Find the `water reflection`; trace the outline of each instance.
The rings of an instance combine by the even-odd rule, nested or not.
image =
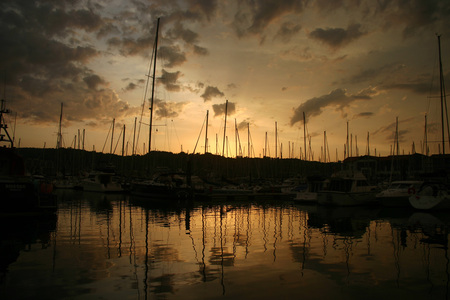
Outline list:
[[[15,253],[2,256],[1,299],[26,298],[37,293],[47,299],[60,299],[81,297],[142,299],[157,298],[250,298],[289,297],[346,299],[359,298],[362,291],[370,299],[385,297],[397,297],[447,299],[449,283],[448,234],[449,217],[445,214],[432,214],[409,211],[382,210],[378,208],[333,208],[294,205],[288,202],[260,202],[178,203],[174,205],[149,204],[126,195],[109,195],[76,191],[58,191],[59,205],[56,218],[44,224],[5,220],[1,237],[2,255],[6,245],[13,244],[10,239],[22,240],[14,247]],[[31,286],[28,290],[21,287],[26,283]]]

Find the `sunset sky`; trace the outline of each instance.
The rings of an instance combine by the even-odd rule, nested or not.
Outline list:
[[[239,128],[239,137],[243,156],[248,154],[248,127],[251,135],[252,156],[261,157],[264,153],[267,132],[267,156],[300,157],[300,147],[304,153],[303,111],[307,120],[307,131],[315,161],[320,159],[326,131],[330,160],[343,159],[347,133],[347,121],[352,139],[352,156],[356,155],[356,139],[360,155],[367,154],[367,136],[370,136],[370,155],[389,155],[394,141],[396,116],[398,120],[400,153],[411,154],[413,142],[417,152],[421,153],[424,137],[425,114],[428,121],[428,140],[431,153],[437,153],[440,140],[440,117],[438,43],[436,34],[440,34],[444,75],[447,80],[450,70],[450,2],[446,0],[316,0],[306,1],[230,0],[226,1],[118,0],[83,1],[65,0],[32,1],[20,0],[3,0],[0,4],[1,10],[0,25],[1,96],[13,113],[7,116],[10,133],[15,129],[16,146],[27,147],[56,147],[61,101],[64,105],[62,132],[65,147],[71,147],[78,130],[86,132],[85,145],[86,150],[110,152],[111,124],[115,118],[114,148],[125,124],[129,155],[133,141],[134,119],[142,120],[136,152],[141,154],[148,145],[150,84],[144,99],[147,77],[155,39],[157,17],[160,21],[153,127],[152,150],[192,153],[199,137],[196,152],[204,153],[205,129],[200,133],[209,110],[208,152],[222,154],[223,144],[225,103],[228,99],[227,136],[227,156],[236,156],[235,122]],[[119,155],[122,145],[120,141],[115,152]],[[277,122],[278,142],[274,141]]]

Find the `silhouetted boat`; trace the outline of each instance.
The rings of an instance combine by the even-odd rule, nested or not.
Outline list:
[[[318,204],[324,205],[343,206],[371,205],[377,203],[377,200],[375,196],[378,191],[376,186],[369,185],[365,176],[360,172],[346,171],[342,171],[335,174],[330,178],[326,190],[318,191]]]
[[[409,198],[410,196],[415,194],[419,189],[423,181],[395,181],[390,184],[388,188],[382,191],[375,196],[383,206],[398,207],[410,207]]]
[[[317,204],[317,198],[318,192],[322,190],[324,188],[325,184],[325,180],[326,179],[321,176],[309,176],[307,179],[307,186],[305,190],[297,192],[295,197],[293,200],[296,202],[298,202],[306,204]]]
[[[417,194],[409,197],[409,202],[414,208],[423,210],[438,209],[450,209],[450,190],[449,186],[441,182],[436,182],[434,183],[424,183]],[[440,77],[440,89],[441,111],[441,123],[442,145],[442,154],[440,156],[444,162],[444,168],[446,158],[445,154],[444,113],[444,106],[447,107],[443,72],[441,56],[440,37],[438,34],[439,61]],[[448,117],[446,113],[447,125],[448,128]],[[448,177],[442,179],[448,182]]]
[[[84,191],[112,193],[115,192],[122,192],[123,190],[122,185],[114,179],[115,173],[99,171],[94,171],[89,173],[87,178],[82,179],[80,183]]]
[[[3,114],[9,113],[4,104],[4,100],[2,100],[0,114],[0,142],[6,142],[10,144],[9,147],[4,146],[0,148],[0,193],[1,205],[0,214],[23,213],[33,213],[54,212],[56,209],[56,198],[52,193],[52,185],[46,182],[43,178],[33,177],[26,175],[25,163],[22,157],[17,154],[14,144],[7,130],[7,125],[4,120]]]
[[[450,209],[450,191],[447,185],[440,182],[436,182],[432,183],[428,182],[422,185],[419,190],[416,194],[409,197],[409,202],[413,208],[422,210],[443,209]]]

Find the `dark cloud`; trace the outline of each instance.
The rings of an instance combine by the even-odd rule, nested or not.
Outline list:
[[[182,65],[187,60],[186,57],[185,53],[181,51],[180,47],[176,46],[161,46],[158,51],[158,57],[165,61],[164,66],[169,68]]]
[[[61,100],[64,104],[64,109],[67,120],[77,121],[111,119],[115,116],[122,117],[133,111],[128,104],[120,99],[117,94],[107,88],[109,82],[84,65],[102,54],[91,43],[89,36],[95,36],[106,24],[95,8],[86,3],[81,5],[72,1],[12,1],[4,0],[0,5],[0,62],[4,83],[8,88],[10,99],[10,107],[16,111],[24,123],[53,123],[58,121]]]
[[[375,68],[366,68],[362,70],[358,73],[352,76],[348,79],[341,81],[345,84],[349,84],[347,83],[353,84],[367,82],[372,82],[377,79],[381,77],[383,78],[390,77],[393,75],[398,74],[398,72],[404,69],[406,65],[400,64],[386,64]]]
[[[428,94],[430,91],[430,84],[428,83],[429,84],[422,82],[417,82],[415,83],[395,83],[383,85],[384,90],[385,89],[396,89],[407,90],[412,91],[419,94]]]
[[[231,83],[227,85],[227,88],[230,89],[236,89],[237,87],[238,86],[234,83]]]
[[[103,79],[99,76],[95,74],[93,74],[83,78],[84,82],[87,84],[88,88],[93,90],[97,90],[98,86],[101,85],[105,85],[106,83],[104,79]]]
[[[236,32],[239,37],[242,37],[249,34],[262,36],[262,43],[265,38],[263,32],[270,24],[287,14],[295,14],[303,11],[306,1],[298,0],[287,0],[283,1],[271,0],[247,0],[245,1],[239,1],[239,6],[237,12],[234,17],[233,25]]]
[[[394,1],[379,1],[378,12],[382,17],[385,29],[389,29],[393,27],[403,26],[403,37],[410,37],[420,30],[438,30],[448,32],[448,23],[446,23],[450,15],[450,2],[445,0],[432,0],[428,1],[416,0],[407,1],[399,0]],[[439,23],[443,23],[440,26]]]
[[[169,118],[176,118],[182,111],[187,102],[175,102],[165,101],[158,99],[156,99],[154,103],[155,107],[156,107],[155,111],[155,115],[154,115],[156,119]]]
[[[335,109],[341,111],[343,114],[344,108],[348,107],[352,102],[359,100],[370,100],[373,96],[377,94],[376,89],[372,88],[368,88],[355,94],[351,94],[347,93],[345,89],[338,89],[334,90],[328,94],[319,97],[315,97],[308,100],[303,103],[295,109],[290,121],[291,126],[298,122],[303,121],[303,112],[305,112],[308,117],[312,117],[317,116],[321,114],[325,108],[330,107],[335,107]]]
[[[278,39],[282,41],[283,42],[288,43],[294,35],[298,33],[301,29],[301,25],[292,23],[293,22],[284,22],[280,27],[274,39]]]
[[[339,28],[328,28],[326,29],[318,28],[313,31],[309,34],[309,37],[320,41],[329,46],[333,49],[337,49],[348,44],[366,34],[366,32],[361,31],[361,24],[350,24],[347,29]]]
[[[209,53],[208,49],[207,49],[203,47],[197,46],[199,45],[194,45],[194,53],[198,55],[204,56],[209,54]]]
[[[224,93],[220,91],[217,87],[209,86],[208,85],[205,89],[204,93],[200,96],[204,99],[204,102],[209,101],[213,98],[216,97],[223,97],[224,95]]]
[[[226,103],[218,104],[213,104],[212,106],[214,113],[214,117],[218,116],[225,115],[225,107],[227,110],[227,116],[233,115],[234,114],[236,110],[236,106],[235,103],[231,102],[228,102],[228,106],[226,108]]]
[[[167,72],[167,71],[163,69],[161,78],[159,78],[158,82],[163,84],[168,91],[173,91],[175,92],[180,91],[180,85],[176,83],[178,79],[181,75],[181,71],[171,72]]]
[[[370,134],[374,136],[380,135],[384,135],[387,142],[393,143],[395,137],[397,124],[395,119],[394,121],[386,125],[381,126],[381,127],[374,131],[374,132]],[[410,118],[401,120],[398,120],[398,136],[399,142],[405,142],[407,134],[410,132],[410,129],[404,127],[408,127],[408,124],[412,122],[416,122],[418,120],[414,117]]]
[[[218,1],[216,0],[189,0],[190,8],[190,10],[194,12],[198,12],[203,15],[206,16],[207,20],[211,20],[214,16],[218,6]]]
[[[238,130],[248,130],[248,128],[249,124],[253,124],[253,120],[252,122],[251,119],[248,118],[238,123],[237,128],[238,126]]]
[[[135,90],[138,86],[138,85],[132,82],[131,82],[123,89],[126,91],[131,91]]]
[[[173,39],[181,39],[185,42],[189,44],[194,44],[198,42],[198,34],[189,29],[184,28],[183,24],[179,22],[177,22],[172,28],[167,31],[167,37]]]
[[[361,113],[354,115],[353,119],[362,118],[368,118],[373,116],[375,114],[372,112],[361,112]]]

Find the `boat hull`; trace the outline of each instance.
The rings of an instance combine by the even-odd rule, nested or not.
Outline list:
[[[318,193],[317,201],[319,205],[342,206],[349,206],[370,205],[374,205],[378,203],[377,199],[375,198],[376,192],[350,192],[328,191],[323,191]]]
[[[450,209],[450,195],[446,194],[448,195],[439,195],[435,196],[431,195],[414,195],[410,197],[409,198],[409,202],[413,208],[421,210],[437,210]]]
[[[86,182],[82,182],[82,187],[84,191],[93,192],[113,193],[122,192],[123,190],[122,186],[120,184],[116,183],[111,183],[105,184],[94,182],[84,181]]]
[[[297,192],[296,197],[292,200],[298,203],[307,204],[317,204],[317,200],[318,196],[317,192]]]
[[[377,198],[379,202],[382,206],[391,207],[409,207],[411,206],[409,200],[409,195],[407,196],[393,196],[381,197],[377,197]]]

